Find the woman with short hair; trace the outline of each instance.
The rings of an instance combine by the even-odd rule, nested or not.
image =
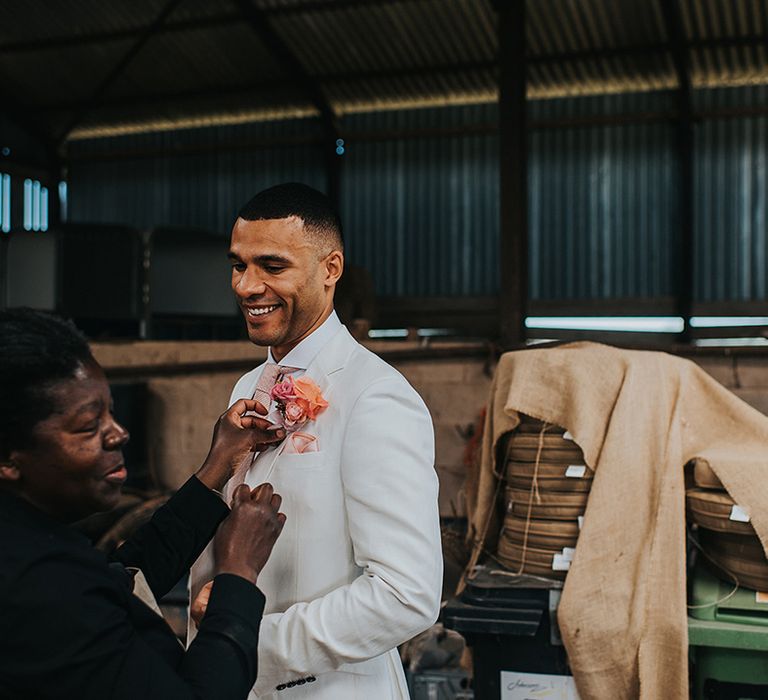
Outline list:
[[[114,419],[108,382],[83,337],[71,323],[48,314],[26,310],[0,311],[0,634],[0,698],[44,699],[202,699],[244,700],[255,680],[258,634],[265,599],[255,584],[286,519],[279,511],[281,499],[267,483],[253,490],[241,485],[235,492],[231,511],[217,494],[249,452],[281,439],[281,431],[267,431],[270,423],[252,414],[261,406],[252,400],[240,400],[218,419],[210,451],[202,466],[143,527],[108,559],[68,524],[116,505],[127,475],[121,452],[129,433]],[[217,574],[196,639],[185,652],[153,603],[175,585],[216,532]]]

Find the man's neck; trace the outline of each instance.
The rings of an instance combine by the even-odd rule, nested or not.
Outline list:
[[[334,312],[333,306],[329,307],[310,328],[296,340],[288,344],[280,346],[271,346],[269,350],[271,357],[276,363],[280,363],[288,354],[308,339],[325,324]]]

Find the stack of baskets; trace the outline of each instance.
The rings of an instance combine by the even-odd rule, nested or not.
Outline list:
[[[693,471],[694,488],[689,488],[686,493],[688,521],[698,526],[698,541],[705,555],[704,560],[714,569],[716,574],[727,581],[736,581],[741,586],[760,591],[768,591],[768,562],[756,532],[750,523],[748,513],[734,502],[707,463],[702,460],[694,460]]]
[[[504,496],[505,514],[497,551],[498,560],[511,571],[563,580],[566,575],[573,555],[592,483],[593,473],[586,465],[582,451],[561,427],[550,425],[521,414],[521,422],[517,429],[509,434],[503,460],[498,464],[506,485]]]

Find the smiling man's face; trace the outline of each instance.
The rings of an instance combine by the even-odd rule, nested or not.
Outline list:
[[[239,218],[233,227],[229,257],[232,265],[232,286],[245,319],[250,340],[257,345],[271,347],[274,358],[278,361],[293,347],[323,323],[332,312],[334,288],[343,268],[343,257],[340,251],[323,250],[315,237],[305,231],[303,218],[292,216],[282,219],[269,219],[250,221]]]

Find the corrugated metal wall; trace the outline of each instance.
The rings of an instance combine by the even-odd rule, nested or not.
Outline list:
[[[757,116],[735,119],[707,119],[696,128],[695,194],[696,206],[694,227],[696,232],[695,267],[695,281],[696,299],[703,301],[768,300],[768,165],[768,116]],[[722,89],[696,94],[696,106],[703,110],[727,110],[740,107],[761,106],[768,104],[768,86],[746,89]]]
[[[140,227],[167,226],[185,226],[214,231],[228,236],[236,213],[249,197],[264,188],[281,181],[301,181],[319,188],[325,188],[325,174],[320,147],[309,144],[248,147],[249,142],[265,142],[312,136],[319,132],[316,121],[307,119],[145,134],[72,142],[69,149],[74,159],[68,175],[69,220],[82,223],[120,223]],[[185,149],[187,154],[107,160],[77,160],[85,155]],[[244,143],[242,150],[225,149],[194,153],[194,149],[203,149],[235,141]]]
[[[372,270],[379,294],[417,296],[494,295],[498,288],[498,138],[494,135],[486,134],[362,142],[348,141],[343,166],[342,191],[342,213],[351,259]],[[352,131],[447,129],[465,124],[490,123],[496,119],[495,105],[355,115],[345,119],[345,127]]]
[[[674,127],[666,124],[648,123],[532,131],[529,161],[529,284],[531,299],[588,299],[667,296],[675,294],[675,218],[679,195],[673,146]],[[669,108],[669,96],[647,93],[638,95],[619,95],[540,102],[532,105],[532,120],[562,119],[587,115],[614,115],[656,112]]]
[[[496,136],[470,127],[496,122],[495,104],[351,115],[344,119],[345,133],[369,133],[358,140],[350,135],[343,158],[341,206],[350,259],[371,269],[379,294],[411,296],[490,296],[498,291],[498,141]],[[532,299],[650,298],[674,295],[679,263],[679,185],[672,123],[650,123],[534,130],[531,135],[529,165],[530,293]],[[273,183],[293,179],[324,188],[323,157],[315,144],[124,161],[74,163],[69,176],[71,220],[120,222],[141,226],[176,224],[228,232],[234,213],[250,194]],[[766,116],[734,119],[707,119],[696,126],[695,178],[696,299],[702,301],[766,298],[766,213],[768,149]],[[209,143],[317,133],[311,119],[129,137],[72,144],[80,152]],[[531,121],[595,115],[669,112],[674,105],[672,93],[647,93],[531,102]],[[766,88],[742,88],[696,93],[697,110],[766,103]],[[454,130],[467,125],[467,134],[419,135],[419,129]]]

